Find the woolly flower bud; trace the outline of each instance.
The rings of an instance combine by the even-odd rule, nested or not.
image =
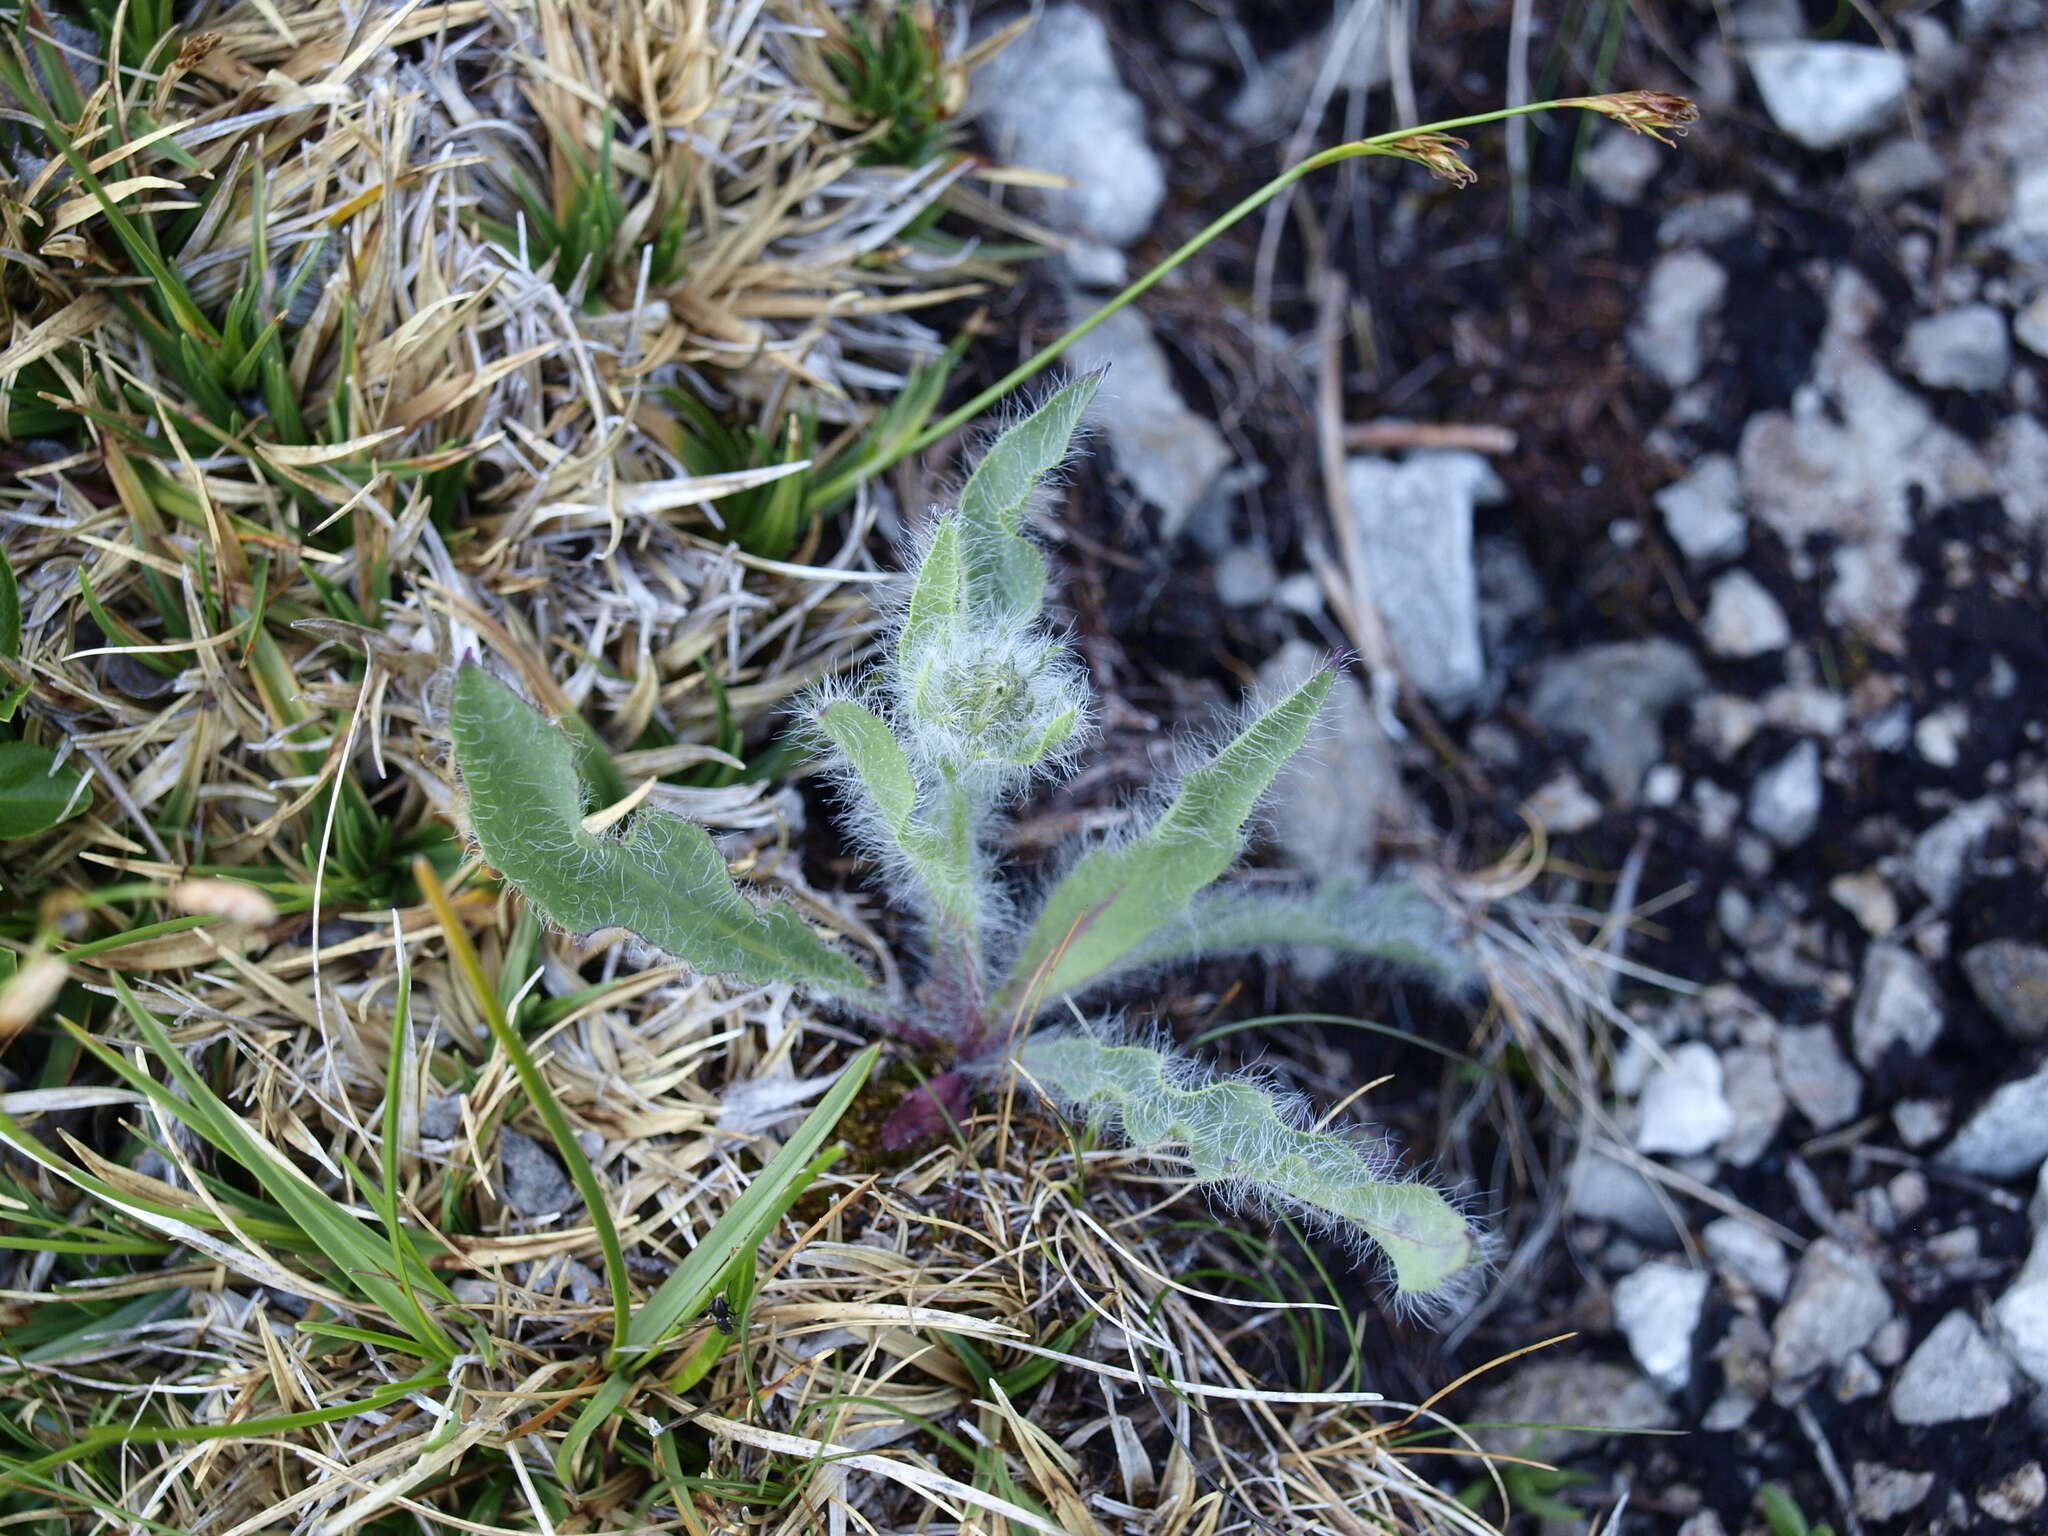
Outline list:
[[[977,635],[961,627],[948,630],[903,658],[903,715],[918,746],[934,761],[955,770],[1030,769],[1048,761],[1070,743],[1084,718],[1088,699],[1065,646],[1050,638],[1005,627]]]

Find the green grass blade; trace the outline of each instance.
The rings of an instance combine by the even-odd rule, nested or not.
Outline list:
[[[878,1055],[879,1046],[870,1046],[853,1059],[779,1152],[633,1317],[626,1336],[626,1351],[636,1369],[706,1307],[734,1262],[753,1252],[778,1217],[822,1169],[824,1156],[820,1149],[866,1079]]]

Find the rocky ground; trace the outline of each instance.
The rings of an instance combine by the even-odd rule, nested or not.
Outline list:
[[[1529,77],[1566,93],[1613,84],[1685,91],[1705,118],[1675,152],[1590,118],[1547,121],[1520,152],[1498,129],[1472,134],[1481,187],[1454,193],[1407,166],[1324,174],[1269,228],[1254,220],[1078,349],[1112,368],[1096,463],[1065,530],[1080,630],[1136,778],[1160,721],[1194,720],[1290,648],[1356,644],[1377,615],[1380,710],[1358,689],[1319,770],[1276,816],[1280,856],[1329,870],[1434,825],[1469,868],[1542,827],[1554,886],[1602,907],[1624,869],[1655,910],[1628,942],[1642,973],[1616,990],[1633,1028],[1598,1084],[1622,1157],[1578,1153],[1547,1257],[1443,1347],[1460,1367],[1571,1329],[1579,1339],[1491,1375],[1463,1417],[1684,1431],[1678,1438],[1532,1432],[1504,1442],[1592,1474],[1550,1495],[1591,1519],[1628,1499],[1617,1529],[1708,1536],[1761,1528],[1756,1490],[1772,1480],[1840,1533],[2048,1529],[2048,1064],[2048,774],[2041,540],[2048,506],[2048,37],[2039,0],[1970,0],[1862,13],[1749,0],[1642,14],[1535,7],[1526,46]],[[1424,7],[1389,45],[1379,9],[1203,3],[1053,9],[974,83],[991,150],[1074,181],[1037,206],[1074,244],[1006,318],[1047,335],[1301,151],[1389,124],[1480,112],[1507,99],[1517,38],[1508,6]],[[1324,484],[1333,415],[1347,450],[1341,496]]]

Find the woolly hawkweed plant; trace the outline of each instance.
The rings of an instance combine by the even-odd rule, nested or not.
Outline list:
[[[800,706],[832,773],[851,833],[923,934],[914,985],[884,982],[817,934],[790,906],[743,895],[704,829],[652,810],[593,816],[578,770],[579,745],[478,664],[464,664],[453,682],[449,728],[480,853],[546,917],[569,932],[621,927],[701,970],[799,987],[947,1062],[888,1118],[884,1141],[906,1146],[964,1119],[971,1094],[1013,1068],[1064,1114],[1161,1155],[1177,1153],[1210,1190],[1370,1242],[1384,1256],[1397,1296],[1412,1303],[1442,1300],[1475,1270],[1482,1236],[1443,1192],[1405,1172],[1386,1142],[1359,1132],[1321,1128],[1304,1103],[1256,1077],[1224,1074],[1108,1022],[1055,1027],[1036,1022],[1050,1004],[1079,1019],[1081,999],[1195,956],[1309,943],[1396,965],[1456,990],[1468,971],[1445,916],[1411,887],[1338,885],[1282,895],[1217,883],[1241,854],[1257,804],[1312,731],[1337,673],[1333,662],[1265,707],[1156,800],[1131,833],[1078,848],[1042,892],[1027,892],[997,856],[999,820],[1033,782],[1066,774],[1092,730],[1085,674],[1045,610],[1049,568],[1029,525],[1032,496],[1064,459],[1097,383],[1093,376],[1072,381],[994,441],[950,510],[935,515],[916,543],[907,597],[894,614],[877,664],[859,678],[818,688]]]

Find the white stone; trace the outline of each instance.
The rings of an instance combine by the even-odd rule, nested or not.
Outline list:
[[[1718,1159],[1737,1167],[1751,1166],[1769,1148],[1783,1119],[1786,1101],[1779,1084],[1775,1064],[1769,1049],[1738,1045],[1722,1053],[1723,1091],[1733,1117],[1733,1125],[1714,1150]]]
[[[1750,824],[1781,848],[1792,849],[1810,838],[1818,824],[1824,796],[1818,747],[1809,740],[1800,742],[1781,759],[1758,775],[1748,799],[1747,816]]]
[[[1773,1324],[1772,1371],[1779,1381],[1796,1384],[1845,1361],[1850,1354],[1862,1348],[1892,1315],[1891,1300],[1869,1259],[1833,1239],[1821,1238],[1809,1245],[1795,1270],[1791,1292]]]
[[[2034,529],[2048,522],[2048,427],[2023,410],[2004,418],[1985,444],[1984,457],[2007,516],[2024,529]]]
[[[2013,336],[2023,346],[2040,357],[2048,358],[2048,287],[2043,287],[2016,316],[2013,323]]]
[[[1566,769],[1544,784],[1524,803],[1524,809],[1542,823],[1552,835],[1566,836],[1582,831],[1598,822],[1604,811],[1602,803],[1588,792],[1576,774]]]
[[[1676,804],[1684,791],[1685,780],[1683,770],[1673,763],[1658,763],[1645,774],[1642,786],[1642,797],[1645,804],[1655,807],[1668,807]]]
[[[1667,533],[1687,559],[1699,564],[1738,556],[1746,546],[1747,522],[1740,510],[1741,483],[1735,461],[1726,454],[1711,454],[1701,459],[1685,477],[1663,488],[1652,498],[1662,516]]]
[[[1775,1301],[1783,1298],[1790,1282],[1791,1264],[1783,1243],[1752,1225],[1733,1217],[1718,1217],[1699,1233],[1708,1256],[1722,1269],[1762,1297]]]
[[[1939,990],[1925,963],[1911,952],[1893,943],[1874,942],[1866,952],[1851,1020],[1852,1049],[1857,1063],[1872,1070],[1897,1046],[1914,1056],[1924,1055],[1941,1035],[1946,1018]]]
[[[1612,1301],[1615,1320],[1637,1362],[1646,1374],[1672,1391],[1682,1391],[1690,1381],[1693,1336],[1699,1322],[1709,1282],[1706,1274],[1681,1262],[1659,1259],[1644,1264],[1614,1285]]]
[[[1817,1130],[1826,1131],[1854,1120],[1861,1104],[1862,1078],[1844,1057],[1829,1025],[1817,1025],[1782,1028],[1775,1039],[1780,1081],[1786,1095]]]
[[[1669,1062],[1651,1073],[1638,1101],[1639,1123],[1634,1142],[1640,1151],[1688,1156],[1707,1151],[1734,1126],[1734,1115],[1724,1095],[1722,1066],[1712,1047],[1700,1042],[1687,1042],[1669,1051]]]
[[[1627,333],[1630,350],[1639,365],[1668,388],[1676,390],[1694,382],[1704,370],[1708,359],[1706,325],[1725,299],[1728,281],[1726,272],[1716,261],[1697,250],[1674,250],[1659,258],[1648,275],[1636,320]]]
[[[1473,510],[1497,478],[1484,458],[1469,452],[1418,452],[1399,464],[1377,457],[1352,458],[1347,465],[1346,488],[1351,514],[1359,530],[1370,590],[1404,674],[1427,699],[1445,709],[1467,705],[1485,682],[1473,537]]]
[[[1915,1472],[1879,1463],[1859,1461],[1853,1465],[1854,1509],[1862,1519],[1877,1522],[1889,1521],[1915,1508],[1925,1500],[1935,1481],[1933,1472]]]
[[[1914,320],[1908,327],[1899,352],[1899,364],[1909,375],[1931,388],[1954,389],[1980,393],[2001,388],[2011,367],[2010,348],[2004,316],[1988,304],[1968,304]]]
[[[1947,911],[1955,902],[1967,880],[1971,864],[1985,839],[2003,820],[2003,810],[1996,800],[1988,797],[1960,805],[1914,839],[1909,865],[1914,881],[1937,911]]]
[[[1667,639],[1657,638],[1595,646],[1550,659],[1541,668],[1528,706],[1531,717],[1548,730],[1581,735],[1587,739],[1589,760],[1617,802],[1633,803],[1647,770],[1662,756],[1661,717],[1665,710],[1698,694],[1705,687],[1705,676],[1689,652]]]
[[[1851,182],[1860,198],[1879,206],[1886,206],[1909,194],[1938,186],[1945,174],[1945,167],[1939,155],[1923,141],[1907,133],[1887,141],[1859,162],[1851,171]]]
[[[1664,163],[1664,157],[1646,136],[1614,124],[1603,129],[1580,164],[1588,184],[1604,201],[1626,207],[1637,206]]]
[[[1161,533],[1168,541],[1178,537],[1199,504],[1208,496],[1235,456],[1216,427],[1189,407],[1179,392],[1169,363],[1142,313],[1127,307],[1070,347],[1069,359],[1077,373],[1105,366],[1108,370],[1088,414],[1101,430],[1116,466],[1143,499],[1161,511]]]
[[[1889,1404],[1893,1417],[1902,1424],[1919,1426],[1984,1418],[2004,1408],[2013,1398],[2010,1366],[1966,1311],[1956,1310],[1943,1317],[1901,1368],[1894,1382]]]
[[[1889,882],[1874,869],[1833,876],[1828,885],[1828,894],[1855,918],[1864,931],[1874,937],[1881,937],[1896,927],[1899,920],[1898,904]]]
[[[1751,658],[1782,649],[1792,640],[1791,627],[1781,606],[1768,590],[1746,570],[1729,571],[1714,582],[1702,623],[1702,635],[1710,652],[1732,658]]]
[[[1214,569],[1214,583],[1218,601],[1229,608],[1249,608],[1263,605],[1272,597],[1278,580],[1271,558],[1263,547],[1255,545],[1238,545],[1228,550],[1217,559]]]
[[[1780,128],[1809,149],[1827,151],[1877,132],[1894,120],[1905,103],[1909,67],[1896,53],[1879,47],[1843,42],[1782,41],[1752,44],[1747,50],[1748,63],[1767,111]]]
[[[1646,1241],[1667,1245],[1677,1242],[1679,1234],[1671,1212],[1669,1198],[1661,1194],[1645,1175],[1613,1158],[1587,1152],[1575,1162],[1568,1182],[1567,1206],[1572,1215],[1617,1226]]]
[[[2039,1386],[2048,1387],[2048,1274],[2040,1277],[2023,1276],[2005,1291],[1995,1306],[1994,1315],[2001,1338],[2010,1357]]]
[[[2048,1065],[2030,1075],[2001,1085],[1958,1131],[1955,1137],[1936,1157],[1942,1165],[1989,1179],[2005,1180],[2033,1176],[2048,1158]]]
[[[1120,79],[1105,24],[1087,7],[1075,2],[1050,5],[1032,26],[976,72],[971,88],[996,154],[1002,159],[1070,179],[1072,187],[1039,192],[1050,223],[1119,249],[1145,236],[1165,196],[1164,171],[1146,139],[1146,115],[1141,101]]]

